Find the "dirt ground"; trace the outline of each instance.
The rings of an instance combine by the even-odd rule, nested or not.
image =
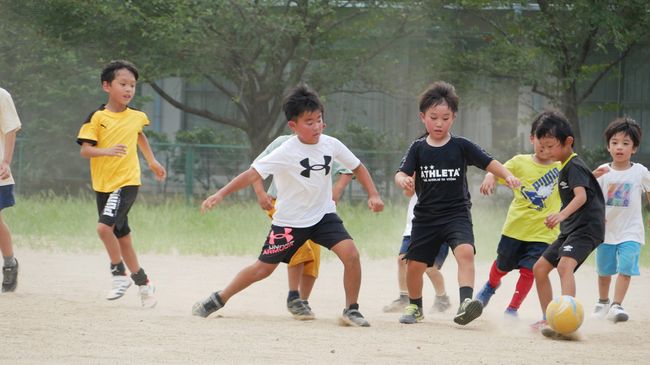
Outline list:
[[[191,304],[225,285],[239,269],[253,261],[252,257],[209,257],[162,255],[141,255],[139,259],[156,284],[159,303],[153,310],[140,309],[136,287],[131,287],[124,297],[113,302],[102,298],[110,285],[106,253],[56,253],[21,249],[16,252],[21,265],[18,291],[0,295],[0,363],[25,364],[65,363],[82,364],[182,364],[190,363],[299,364],[390,364],[423,362],[441,364],[552,364],[639,363],[650,357],[650,314],[645,310],[650,296],[650,277],[646,275],[633,279],[625,306],[630,314],[630,321],[618,324],[586,318],[580,332],[582,340],[575,342],[552,341],[530,331],[529,325],[541,317],[535,288],[523,304],[518,322],[505,320],[502,314],[512,294],[517,274],[509,275],[481,317],[463,328],[452,322],[458,300],[455,262],[449,260],[443,270],[454,307],[444,313],[427,313],[424,322],[413,325],[400,325],[397,313],[382,313],[382,307],[397,296],[396,265],[394,259],[378,260],[362,259],[363,277],[360,299],[360,310],[371,323],[371,328],[338,327],[337,317],[343,309],[342,266],[335,258],[324,262],[310,303],[318,318],[312,321],[295,321],[286,310],[286,269],[281,265],[272,276],[237,295],[221,310],[207,319],[190,316]],[[578,297],[589,314],[596,296],[596,275],[592,267],[582,267],[577,274]],[[477,265],[477,288],[487,279],[488,262]],[[430,285],[425,285],[425,308],[431,307],[433,291]],[[559,290],[557,275],[553,273],[555,292]]]

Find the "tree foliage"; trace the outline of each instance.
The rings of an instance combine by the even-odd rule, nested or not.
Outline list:
[[[530,86],[533,92],[544,96],[551,103],[565,113],[570,120],[578,139],[580,139],[579,107],[591,94],[601,80],[616,71],[617,66],[637,47],[650,39],[650,4],[644,0],[617,1],[617,2],[588,0],[534,1],[511,2],[507,1],[464,0],[460,1],[440,1],[430,6],[429,11],[440,19],[448,29],[454,29],[454,35],[451,39],[447,67],[457,79],[476,80],[477,76],[514,80],[521,84]]]

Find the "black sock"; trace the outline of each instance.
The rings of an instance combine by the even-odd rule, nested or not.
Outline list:
[[[418,308],[421,308],[422,306],[422,297],[419,298],[415,299],[413,299],[409,298],[409,302],[410,304],[414,304],[418,306]]]
[[[110,269],[113,276],[125,276],[126,274],[125,267],[124,263],[121,261],[117,264],[110,263]]]
[[[141,267],[138,272],[131,274],[131,277],[135,284],[139,286],[146,285],[149,281],[147,276],[143,269]]]
[[[473,288],[468,286],[464,286],[459,288],[460,299],[461,305],[466,298],[472,299],[473,295]]]
[[[224,306],[225,304],[223,300],[217,291],[210,296],[215,298],[213,299],[216,299],[217,303],[214,302],[214,300],[208,300],[203,304],[204,308],[204,309],[209,311],[218,309]]]
[[[352,303],[354,304],[350,304],[348,308],[348,309],[353,310],[351,309],[358,310],[359,308],[359,307],[358,303]]]
[[[295,299],[299,298],[299,291],[295,290],[290,290],[288,294],[287,301],[288,302],[290,302]]]

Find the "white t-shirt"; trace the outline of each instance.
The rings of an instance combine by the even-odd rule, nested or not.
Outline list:
[[[271,174],[277,187],[277,194],[275,206],[276,210],[272,221],[273,225],[299,228],[312,226],[319,222],[325,214],[336,212],[336,207],[332,197],[332,166],[334,159],[350,170],[357,168],[361,162],[345,145],[335,138],[325,135],[321,135],[318,144],[303,144],[297,136],[293,136],[269,154],[254,162],[251,166],[265,179]]]
[[[606,205],[606,219],[605,244],[618,244],[627,241],[633,241],[645,244],[644,222],[642,212],[642,201],[644,193],[650,191],[650,173],[646,167],[638,163],[633,163],[630,168],[622,171],[614,170],[609,163],[601,166],[607,166],[611,170],[597,179],[603,192]]]
[[[411,236],[412,226],[412,221],[414,217],[414,208],[416,204],[418,199],[416,193],[415,195],[414,193],[409,202],[407,213],[405,230],[404,231],[403,236]]]
[[[10,94],[4,89],[0,88],[0,161],[4,160],[5,142],[6,134],[12,131],[20,129],[21,125],[17,112]],[[14,184],[13,176],[9,176],[8,178],[0,181],[0,186]]]

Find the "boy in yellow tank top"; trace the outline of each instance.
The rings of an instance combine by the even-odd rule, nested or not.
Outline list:
[[[135,94],[138,72],[134,65],[127,61],[111,61],[101,72],[102,89],[108,94],[108,102],[90,115],[82,126],[77,137],[77,142],[81,147],[80,152],[81,156],[90,159],[92,186],[95,192],[99,217],[97,232],[104,244],[110,259],[110,269],[113,276],[111,289],[105,299],[114,300],[122,297],[133,281],[139,288],[139,293],[143,307],[150,308],[156,305],[155,290],[144,270],[140,266],[132,242],[128,220],[128,213],[135,200],[141,182],[139,161],[137,151],[139,147],[156,179],[162,181],[166,175],[165,169],[155,158],[143,130],[149,121],[145,113],[127,106]],[[125,263],[131,273],[131,278],[127,277]]]
[[[559,212],[561,204],[558,192],[557,185],[560,169],[560,162],[553,161],[548,153],[544,150],[535,136],[535,131],[540,122],[539,116],[532,123],[530,138],[535,153],[516,155],[503,165],[521,180],[519,191],[515,190],[502,231],[502,235],[497,250],[497,257],[491,267],[488,280],[477,294],[476,299],[480,300],[484,308],[501,283],[501,278],[511,271],[518,268],[520,274],[513,297],[505,311],[506,316],[516,317],[520,306],[534,284],[533,266],[548,246],[556,239],[559,232],[559,225],[550,230],[542,223],[549,214]],[[496,179],[493,174],[487,173],[480,188],[482,194],[491,196],[496,184]]]

